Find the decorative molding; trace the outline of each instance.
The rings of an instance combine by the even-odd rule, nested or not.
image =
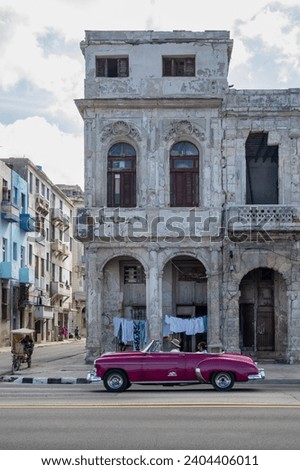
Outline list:
[[[183,120],[179,121],[174,121],[169,125],[165,138],[166,142],[167,141],[177,136],[189,135],[193,135],[197,137],[199,140],[204,141],[205,139],[205,133],[201,131],[194,125],[189,121],[187,120]]]
[[[118,136],[120,137],[124,136],[128,136],[132,138],[137,141],[141,141],[141,137],[139,132],[137,129],[126,122],[121,120],[115,122],[104,127],[102,131],[101,141],[103,142],[109,138],[114,136]]]

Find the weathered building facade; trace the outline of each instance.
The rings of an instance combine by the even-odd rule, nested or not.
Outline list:
[[[0,264],[1,300],[0,345],[5,346],[10,345],[10,329],[27,327],[34,329],[36,342],[56,341],[62,339],[61,328],[66,327],[69,332],[73,332],[78,311],[73,309],[72,291],[73,281],[73,217],[74,205],[64,192],[49,179],[40,166],[36,166],[30,159],[10,157],[2,159],[0,169],[0,190],[1,208],[0,237],[1,257]]]
[[[84,246],[80,241],[73,237],[72,248],[72,313],[73,311],[71,329],[73,333],[77,325],[81,336],[86,336],[85,300],[86,295],[85,282],[85,269]],[[73,208],[73,216],[76,217],[77,208],[84,207],[84,193],[78,185],[73,185],[59,184],[58,187],[68,198],[72,202]],[[72,221],[72,229],[73,227],[73,219]]]
[[[78,210],[76,236],[85,243],[87,302],[87,362],[100,353],[127,347],[139,349],[148,338],[162,338],[174,334],[182,340],[182,350],[194,350],[199,339],[205,339],[211,352],[223,349],[291,362],[300,360],[300,288],[299,217],[300,202],[299,185],[300,93],[298,89],[282,90],[236,90],[229,86],[227,77],[233,43],[227,31],[188,32],[120,31],[87,31],[81,46],[86,62],[85,95],[76,104],[84,120],[85,144],[85,207]]]

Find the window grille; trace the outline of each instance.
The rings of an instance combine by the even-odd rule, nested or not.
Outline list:
[[[195,57],[163,57],[163,76],[195,76]]]
[[[144,306],[136,306],[131,308],[131,316],[132,320],[146,320],[146,307]]]
[[[128,77],[128,57],[124,57],[122,58],[96,58],[96,77]]]
[[[125,266],[124,269],[124,283],[127,284],[138,284],[145,283],[145,276],[144,272],[143,267],[139,265],[134,265],[136,266]]]

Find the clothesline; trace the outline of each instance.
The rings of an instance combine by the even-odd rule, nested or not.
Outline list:
[[[165,315],[164,319],[163,332],[163,336],[167,336],[171,333],[180,333],[184,332],[188,335],[194,335],[198,333],[203,333],[207,332],[207,316],[202,316],[191,318],[185,319],[174,316]]]
[[[113,321],[114,325],[114,336],[119,339],[119,343],[128,344],[129,342],[133,342],[133,346],[135,350],[139,350],[146,344],[148,340],[147,333],[147,320],[131,320],[119,317],[114,317]]]
[[[147,332],[147,320],[131,320],[120,317],[114,317],[113,321],[114,325],[114,336],[118,338],[120,343],[126,344],[133,342],[134,349],[141,349],[146,344],[148,339]],[[207,316],[203,316],[185,319],[174,316],[165,315],[163,323],[163,336],[165,337],[172,333],[181,333],[183,332],[187,335],[194,335],[198,333],[203,333],[207,332]]]

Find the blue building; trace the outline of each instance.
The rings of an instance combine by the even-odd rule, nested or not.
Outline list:
[[[28,186],[26,181],[17,173],[8,166],[4,162],[0,161],[0,209],[1,213],[0,222],[0,245],[1,249],[0,258],[0,280],[1,284],[0,295],[1,318],[0,319],[0,344],[5,345],[9,344],[10,334],[10,330],[21,327],[34,328],[34,318],[27,311],[28,290],[34,281],[34,270],[28,267],[28,234],[35,231],[34,218],[29,212],[28,205]]]

